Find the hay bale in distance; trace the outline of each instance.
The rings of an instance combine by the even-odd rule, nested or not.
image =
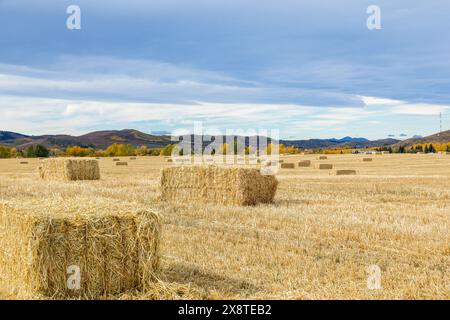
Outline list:
[[[298,166],[301,167],[310,167],[311,165],[311,161],[309,160],[305,160],[298,162]]]
[[[356,171],[354,170],[336,170],[336,175],[356,175]]]
[[[21,165],[28,164],[30,164],[26,161],[21,161],[20,163]]]
[[[118,158],[114,158],[113,157],[112,161],[116,162],[121,160]]]
[[[363,158],[363,162],[370,162],[374,160],[371,158]]]
[[[293,169],[295,168],[295,164],[293,163],[281,163],[281,168],[288,169]]]
[[[67,298],[79,298],[94,299],[122,293],[129,290],[143,291],[151,288],[154,274],[159,265],[160,219],[156,213],[140,208],[136,209],[136,205],[117,200],[103,199],[75,198],[71,200],[54,199],[45,201],[33,200],[25,205],[5,202],[0,204],[0,287],[11,295],[24,299]],[[78,267],[79,285],[71,281],[72,286],[68,285],[70,277]]]
[[[327,158],[327,156],[319,156],[319,158],[317,159],[322,160],[326,160]]]
[[[268,203],[272,202],[276,192],[278,182],[274,176],[263,176],[258,169],[254,169],[237,167],[223,167],[212,165],[202,165],[204,166],[171,167],[163,169],[161,177],[161,199],[165,201],[172,201],[177,202],[184,201],[189,202],[194,201],[205,202],[229,205],[255,205],[258,203]]]
[[[130,157],[129,160],[136,160],[138,158],[134,157]]]
[[[38,169],[41,179],[46,180],[64,180],[68,181],[73,180],[100,180],[100,168],[97,160],[91,159],[81,159],[59,158],[55,158],[53,159],[48,159],[41,161]]]
[[[173,159],[169,158],[165,160],[167,161],[165,162],[171,162],[169,163],[173,162]]]
[[[119,161],[121,162],[116,162],[116,166],[128,166],[128,163],[123,161]]]
[[[323,170],[329,170],[333,169],[333,165],[331,164],[319,164],[318,169]]]

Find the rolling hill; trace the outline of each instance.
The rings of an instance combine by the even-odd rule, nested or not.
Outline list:
[[[40,144],[45,146],[48,148],[64,148],[75,145],[83,147],[91,147],[100,149],[104,149],[114,143],[130,144],[136,147],[144,145],[150,147],[163,147],[168,144],[170,144],[170,137],[164,136],[149,135],[136,130],[128,129],[123,130],[116,130],[92,132],[82,136],[58,135],[29,136],[16,133],[0,131],[0,144],[19,149],[24,149],[33,144]]]
[[[33,136],[7,131],[0,131],[0,144],[20,149],[24,149],[33,144],[41,144],[49,148],[65,148],[69,146],[75,145],[83,147],[91,147],[99,149],[104,149],[114,143],[132,144],[135,147],[144,146],[153,147],[163,147],[171,143],[171,136],[163,135],[157,135],[147,134],[137,130],[131,129],[125,129],[123,130],[114,130],[98,131],[79,136],[63,135],[51,135]],[[369,140],[365,138],[359,138],[345,137],[341,139],[320,139],[298,140],[280,140],[280,144],[291,145],[304,149],[311,149],[320,148],[324,149],[345,147],[362,148],[384,146],[409,146],[413,144],[426,143],[437,143],[450,142],[450,130],[441,133],[440,135],[436,134],[421,138],[413,138],[402,141],[390,138],[377,140]]]
[[[405,140],[402,141],[395,144],[396,148],[402,146],[407,147],[416,144],[437,143],[449,143],[450,141],[450,129],[439,134],[435,134],[420,138],[413,138]]]

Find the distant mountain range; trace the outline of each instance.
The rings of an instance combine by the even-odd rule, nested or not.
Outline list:
[[[163,147],[171,143],[171,137],[167,135],[148,134],[132,129],[126,129],[124,130],[118,130],[98,131],[79,136],[63,135],[53,135],[31,136],[13,132],[4,131],[0,131],[0,144],[17,148],[21,150],[35,144],[41,144],[49,148],[64,148],[75,145],[83,147],[91,147],[99,149],[104,149],[114,143],[130,144],[136,147],[144,145],[150,147]],[[320,139],[298,140],[280,140],[280,144],[291,145],[304,149],[349,147],[356,148],[363,148],[393,145],[394,146],[407,146],[420,143],[446,142],[450,142],[450,130],[439,134],[437,134],[422,138],[413,138],[402,141],[390,138],[377,140],[369,140],[365,138],[359,138],[345,137],[341,139]]]
[[[322,149],[330,148],[347,147],[358,148],[362,148],[375,147],[395,144],[401,141],[400,140],[392,139],[391,138],[371,141],[365,138],[359,138],[345,137],[341,139],[320,139],[298,140],[280,140],[280,142],[286,145],[293,145],[300,148],[305,149],[324,148]]]

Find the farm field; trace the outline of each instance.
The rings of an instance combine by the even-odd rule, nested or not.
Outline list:
[[[318,155],[283,156],[284,163],[296,162],[295,169],[280,169],[277,175],[279,183],[274,203],[248,207],[192,203],[163,203],[158,198],[160,169],[171,165],[162,157],[138,157],[135,161],[125,157],[120,160],[129,162],[127,166],[116,166],[110,157],[100,159],[101,181],[56,182],[39,180],[36,171],[39,159],[16,159],[0,160],[0,201],[21,204],[26,211],[27,201],[39,199],[65,202],[68,198],[83,201],[109,200],[122,201],[157,210],[162,216],[161,264],[155,289],[142,295],[132,292],[119,296],[106,298],[137,299],[423,299],[450,299],[450,155],[427,154],[415,155],[385,154],[381,155],[327,155],[327,160],[318,160]],[[368,269],[371,264],[381,267],[381,290],[371,290],[367,288]],[[357,175],[339,176],[330,174],[337,170],[356,170]],[[333,170],[319,170],[314,167],[320,163],[333,164]],[[297,162],[311,159],[311,167],[298,167]],[[11,295],[1,292],[1,299],[14,299]],[[372,162],[363,162],[366,157],[374,158]]]

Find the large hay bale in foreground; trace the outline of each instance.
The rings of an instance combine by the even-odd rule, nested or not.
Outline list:
[[[121,162],[116,162],[116,166],[128,166],[128,163],[123,161],[119,161]]]
[[[323,170],[329,170],[333,169],[333,165],[331,164],[319,164],[318,167],[318,169]]]
[[[319,158],[317,159],[322,160],[326,160],[327,158],[327,156],[319,156]]]
[[[336,170],[336,175],[356,175],[356,171],[354,170]]]
[[[254,169],[238,167],[222,167],[211,165],[213,166],[198,166],[176,167],[167,168],[163,169],[161,179],[161,199],[167,201],[185,202],[196,201],[207,202],[231,205],[254,205],[258,203],[268,203],[272,202],[276,192],[278,182],[274,176],[263,176],[258,169]]]
[[[301,167],[310,167],[311,165],[311,161],[309,160],[305,160],[298,162],[298,166]]]
[[[100,180],[100,171],[98,161],[91,159],[76,159],[56,158],[54,159],[48,159],[41,161],[41,162],[38,168],[40,177],[45,180]]]
[[[156,213],[141,208],[137,209],[135,204],[109,199],[76,198],[71,200],[61,199],[28,201],[24,203],[0,202],[0,287],[10,294],[19,298],[31,299],[56,298],[83,298],[92,299],[115,295],[131,290],[143,291],[151,287],[159,263],[160,219]]]
[[[295,168],[295,164],[293,163],[281,163],[281,168],[288,169],[293,169]]]
[[[363,162],[370,162],[374,160],[371,158],[363,158]]]

